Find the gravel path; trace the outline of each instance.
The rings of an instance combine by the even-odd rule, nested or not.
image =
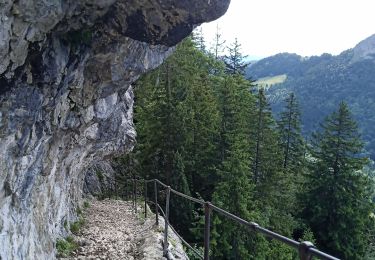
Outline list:
[[[139,259],[166,259],[162,257],[161,236],[156,231],[157,229],[153,226],[154,222],[150,217],[145,221],[136,216],[132,208],[131,202],[115,200],[104,200],[102,201],[91,201],[90,206],[84,212],[86,222],[80,233],[76,238],[80,246],[70,259],[124,259],[128,260]],[[153,252],[143,252],[145,248],[153,248]],[[149,245],[145,245],[146,240]],[[138,212],[139,216],[142,213]]]

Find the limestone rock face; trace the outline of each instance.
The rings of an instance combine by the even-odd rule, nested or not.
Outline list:
[[[171,47],[188,35],[195,26],[203,22],[215,19],[225,13],[230,0],[54,0],[0,0],[0,259],[53,259],[55,254],[54,244],[57,238],[65,234],[64,222],[74,220],[76,208],[81,197],[83,182],[83,172],[93,163],[117,153],[131,150],[136,136],[133,124],[133,94],[131,84],[143,73],[158,66],[173,51]]]
[[[96,163],[89,167],[84,174],[83,192],[85,196],[89,198],[94,197],[102,197],[106,195],[115,194],[116,190],[115,176],[115,172],[110,163],[105,161],[100,162]]]

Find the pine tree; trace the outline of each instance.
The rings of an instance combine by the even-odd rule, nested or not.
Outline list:
[[[217,170],[219,179],[213,197],[213,202],[219,206],[238,216],[249,220],[254,219],[254,214],[252,200],[254,186],[249,174],[251,164],[249,150],[249,141],[250,125],[248,121],[255,104],[254,99],[251,94],[249,82],[239,75],[229,75],[224,78],[223,84],[220,86],[219,97],[221,124],[221,132],[219,146],[222,161]],[[256,240],[239,226],[231,221],[218,216],[214,218],[213,236],[213,253],[216,259],[249,259],[253,254],[252,252],[256,243],[250,243]]]
[[[220,59],[225,48],[225,42],[226,42],[223,38],[222,34],[220,33],[220,29],[218,24],[217,23],[216,30],[214,38],[214,41],[212,49],[212,53],[215,59],[218,60]]]
[[[285,169],[290,169],[295,170],[301,167],[304,163],[304,157],[305,151],[303,138],[301,133],[300,120],[300,112],[298,102],[293,92],[289,95],[284,102],[286,103],[285,110],[281,113],[277,122],[280,141],[279,143],[281,147],[283,155],[283,163],[282,167]]]
[[[229,47],[227,47],[229,53],[226,57],[225,55],[224,61],[226,65],[226,70],[228,74],[233,74],[231,75],[238,74],[243,75],[245,74],[245,70],[248,65],[249,64],[243,60],[248,56],[243,56],[242,52],[241,51],[241,45],[238,41],[236,37],[235,40]]]
[[[213,58],[206,55],[196,48],[194,44],[189,38],[178,45],[175,53],[169,57],[165,63],[157,69],[142,78],[137,84],[136,93],[137,97],[135,114],[138,137],[137,154],[144,175],[149,178],[158,178],[172,186],[183,179],[188,185],[182,188],[195,196],[203,195],[205,199],[210,199],[215,186],[216,176],[215,165],[219,164],[216,142],[218,138],[219,128],[219,114],[214,86],[218,80],[211,79],[219,77],[211,74],[212,66],[216,66],[217,62]],[[186,215],[186,211],[181,209],[176,211],[171,210],[171,218],[185,237],[189,238],[190,215]],[[186,209],[188,213],[192,211],[191,207]]]
[[[170,205],[170,219],[178,233],[183,234],[189,234],[189,228],[192,221],[192,216],[193,206],[190,201],[175,195],[171,194]],[[189,187],[184,171],[184,165],[182,157],[178,151],[174,153],[173,164],[173,173],[171,179],[171,186],[178,191],[185,194],[191,196]]]
[[[277,127],[279,139],[279,146],[282,153],[282,164],[279,168],[283,171],[281,180],[283,189],[283,202],[284,212],[295,217],[299,214],[300,208],[297,202],[297,195],[301,188],[304,181],[304,175],[306,171],[305,152],[306,148],[304,142],[301,132],[300,123],[300,113],[297,100],[294,94],[292,93],[285,99],[285,109],[280,114],[279,119],[277,122]]]
[[[215,183],[215,179],[214,175],[215,171],[214,166],[218,164],[217,146],[216,142],[219,134],[219,114],[217,102],[214,91],[210,83],[207,75],[201,75],[197,80],[186,93],[186,100],[184,104],[185,108],[185,118],[187,133],[184,145],[185,156],[186,173],[190,182],[191,188],[194,194],[198,193],[207,200],[211,198],[212,193]]]
[[[253,149],[253,158],[252,175],[256,184],[261,186],[264,181],[268,181],[271,179],[271,175],[274,175],[276,170],[278,169],[280,157],[280,152],[277,146],[277,134],[275,130],[275,126],[270,107],[268,103],[263,89],[260,89],[257,96],[256,110],[255,119],[252,136],[253,144],[252,151]]]
[[[360,156],[363,148],[363,143],[360,138],[357,125],[353,119],[346,103],[341,103],[337,111],[328,116],[321,126],[321,131],[313,135],[312,160],[311,171],[306,184],[306,194],[302,196],[305,206],[303,217],[311,228],[321,249],[343,259],[363,259],[367,244],[367,228],[370,223],[370,217],[373,207],[370,197],[372,193],[369,178],[360,171],[367,162],[364,158]]]
[[[221,180],[216,189],[213,198],[213,202],[218,206],[223,208],[236,215],[248,220],[255,219],[252,210],[252,197],[254,188],[248,175],[250,166],[248,150],[246,144],[240,138],[232,145],[227,157],[223,163],[219,172]],[[248,259],[252,254],[251,250],[252,248],[249,244],[249,234],[242,228],[232,221],[222,217],[216,216],[213,222],[214,226],[212,235],[213,251],[215,258],[226,259]]]
[[[204,53],[206,52],[206,47],[203,30],[202,27],[198,27],[193,31],[192,38],[193,42],[194,42],[197,49]]]
[[[260,89],[257,95],[256,109],[254,119],[253,127],[250,137],[250,148],[252,161],[251,176],[255,185],[255,191],[254,202],[260,215],[257,221],[262,225],[286,236],[290,236],[295,225],[295,221],[293,217],[290,213],[290,200],[288,192],[289,190],[289,180],[284,177],[282,170],[282,153],[278,143],[279,138],[269,105],[263,89]],[[275,259],[289,259],[293,252],[284,245],[273,241],[269,241],[269,246],[265,247],[264,252],[266,258]]]

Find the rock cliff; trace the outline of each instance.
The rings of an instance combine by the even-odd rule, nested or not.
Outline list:
[[[133,94],[131,84],[143,73],[158,66],[173,51],[171,47],[188,35],[197,24],[213,20],[225,13],[230,0],[67,0],[0,0],[0,259],[53,259],[55,254],[54,245],[56,238],[66,234],[63,223],[74,220],[76,208],[81,197],[84,170],[93,163],[116,153],[129,151],[133,147],[136,133],[133,124]]]

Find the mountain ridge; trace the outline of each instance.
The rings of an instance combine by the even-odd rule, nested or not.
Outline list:
[[[361,59],[371,59],[375,58],[375,34],[372,35],[359,43],[353,48],[354,53],[353,54],[353,62],[357,61]]]
[[[355,47],[344,51],[338,55],[324,54],[319,56],[303,57],[299,55],[291,53],[281,53],[261,60],[249,66],[247,70],[247,76],[256,80],[261,78],[270,77],[275,77],[286,74],[286,80],[281,83],[268,86],[266,92],[272,107],[275,114],[279,113],[283,107],[283,100],[290,92],[294,92],[300,101],[301,106],[303,130],[305,136],[309,136],[310,133],[317,130],[321,121],[331,112],[336,108],[341,101],[347,102],[352,111],[354,116],[358,123],[362,132],[362,136],[366,143],[366,149],[369,155],[373,160],[375,157],[375,133],[373,125],[375,125],[375,115],[371,112],[375,110],[375,66],[375,34],[358,43]]]

